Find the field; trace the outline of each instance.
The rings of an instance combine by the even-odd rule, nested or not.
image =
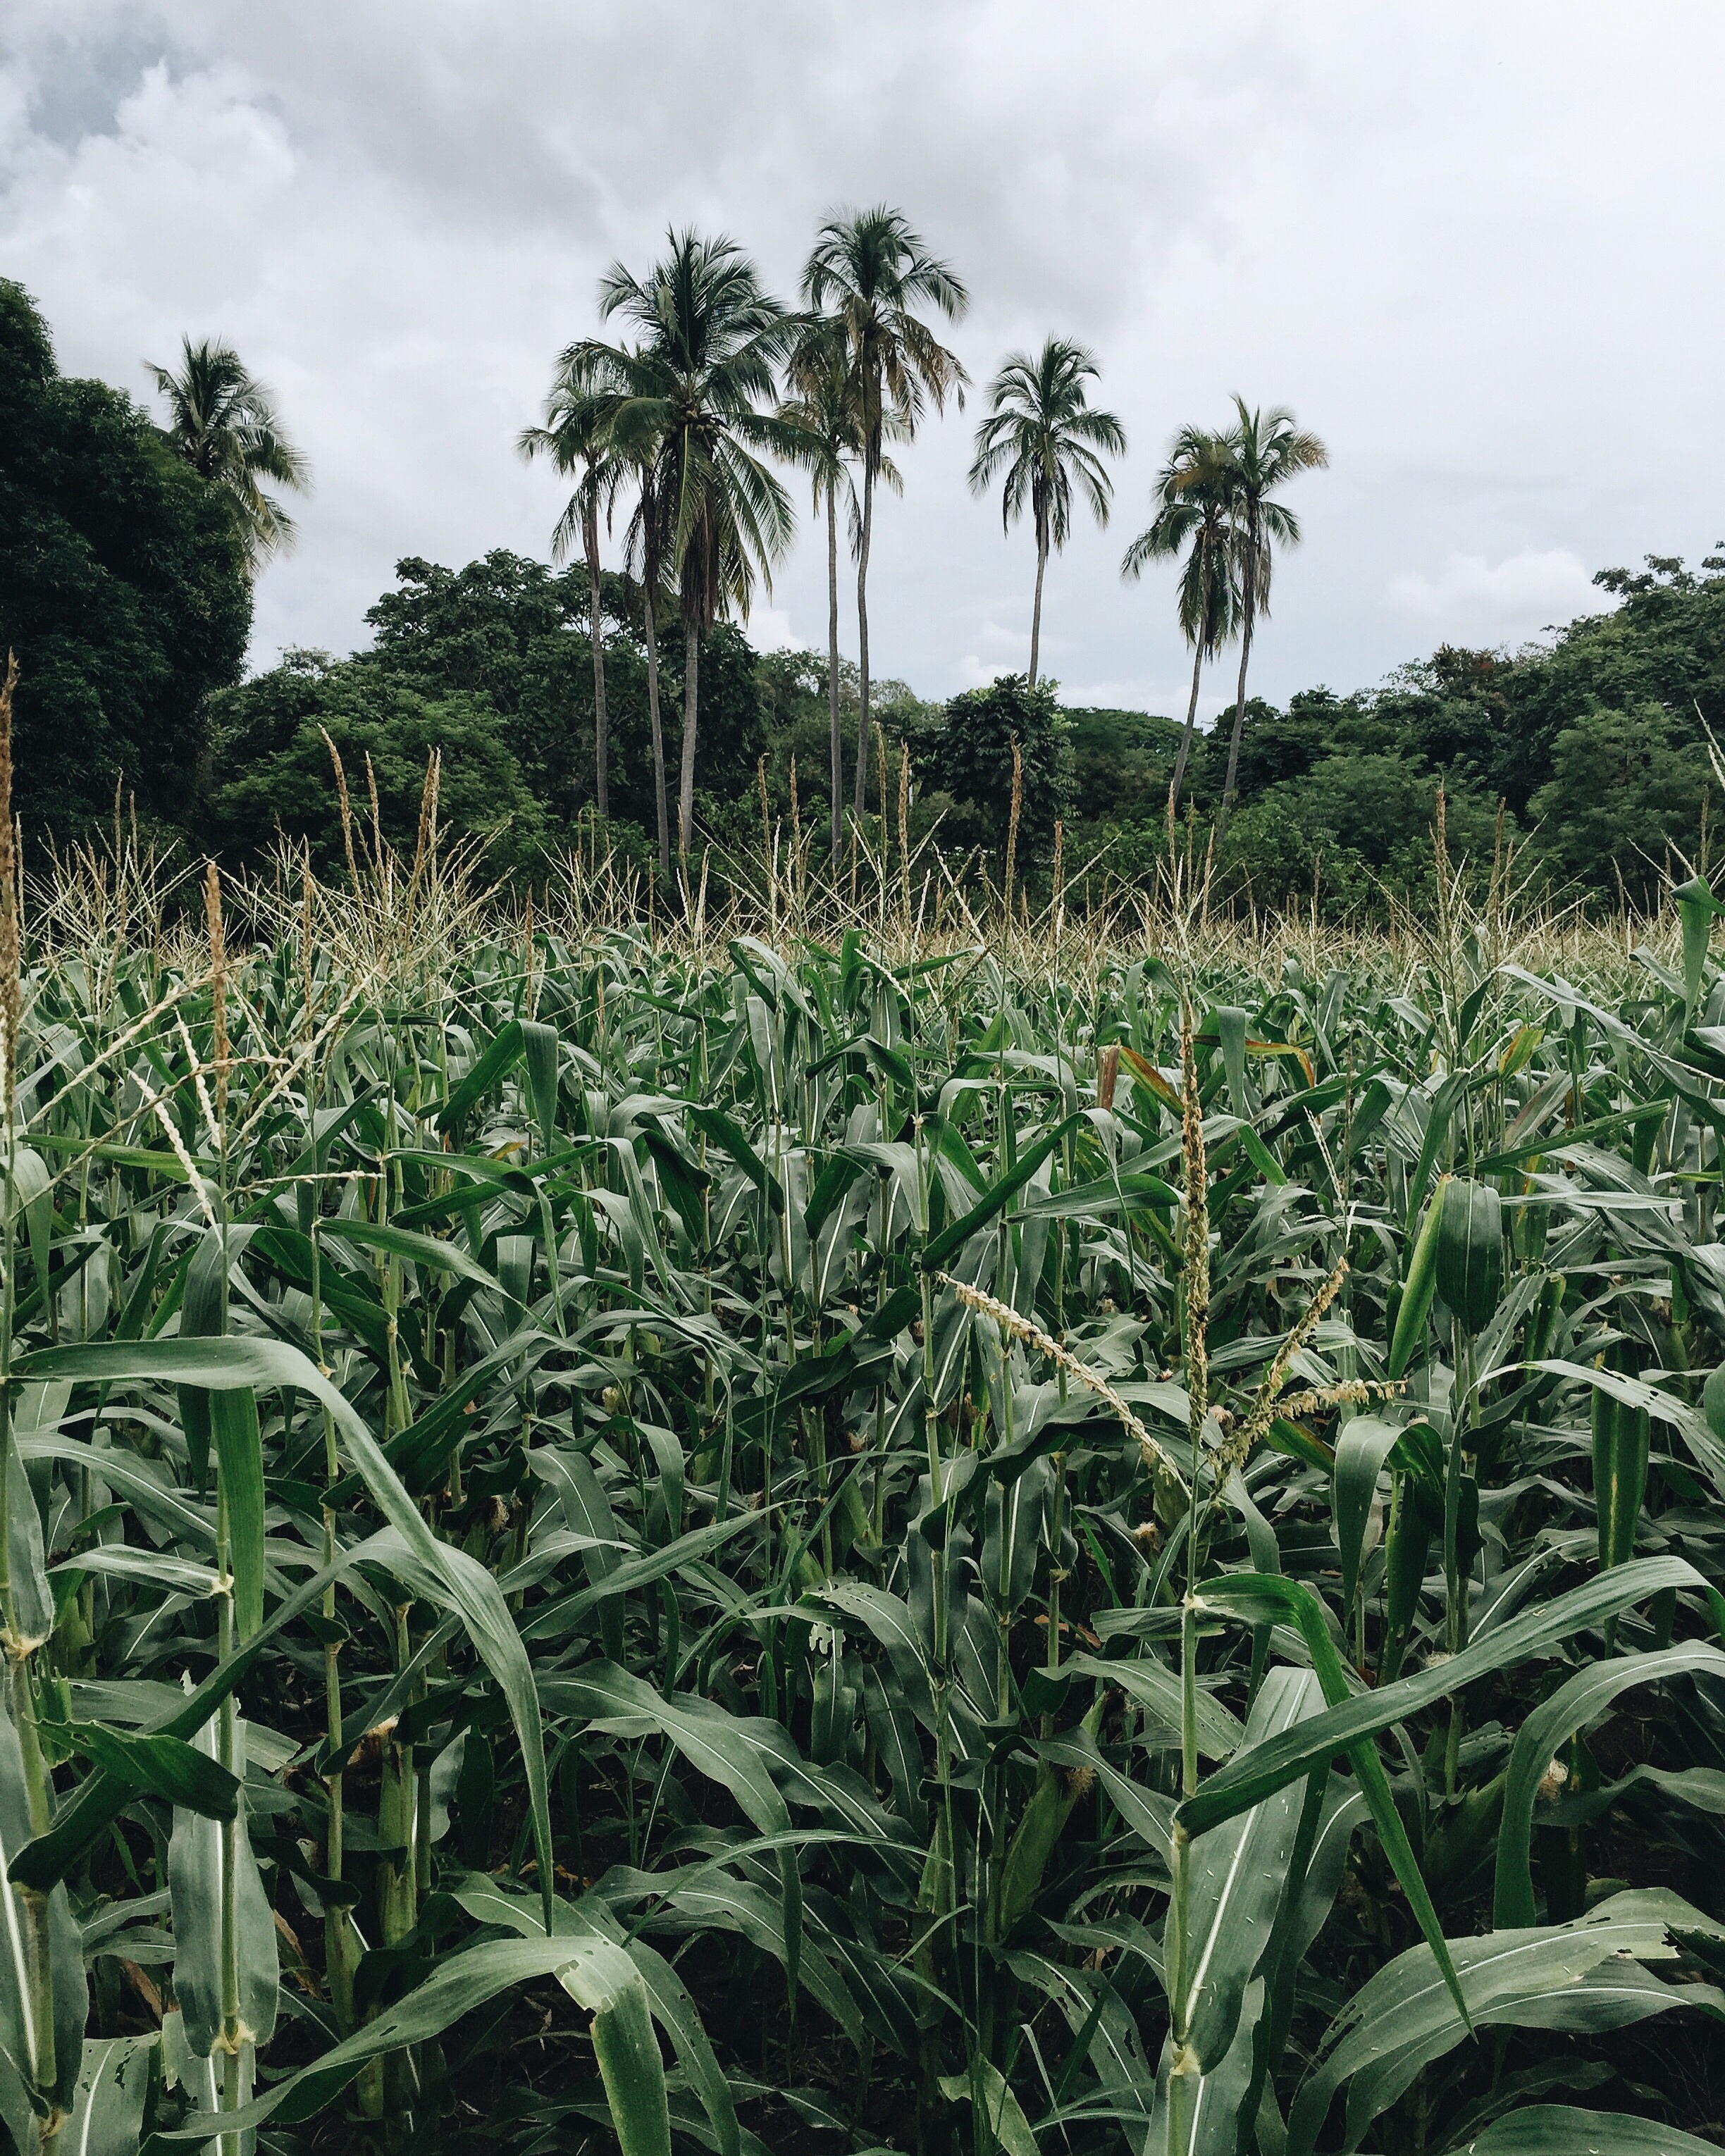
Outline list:
[[[335,888],[294,870],[179,911],[126,843],[28,891],[0,981],[18,1042],[5,1217],[3,1614],[12,1716],[0,1725],[0,2112],[18,2147],[129,2155],[154,2133],[276,2148],[942,2151],[1686,2150],[1723,2134],[1725,1445],[1702,1395],[1725,1337],[1725,1260],[1715,1221],[1725,1102],[1725,994],[1697,886],[1640,930],[1522,923],[1499,885],[1474,906],[1440,852],[1433,921],[1353,942],[1312,924],[1208,925],[1174,894],[1133,923],[933,912],[894,871],[845,919],[774,871],[758,910],[656,929],[594,870],[533,917],[477,896],[456,868],[359,858]]]

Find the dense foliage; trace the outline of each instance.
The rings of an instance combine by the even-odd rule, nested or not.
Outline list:
[[[1445,649],[1371,692],[1303,691],[1282,711],[1255,699],[1246,706],[1234,821],[1214,868],[1219,899],[1382,917],[1392,899],[1421,906],[1432,898],[1431,831],[1441,788],[1452,849],[1485,876],[1500,843],[1520,850],[1522,874],[1557,896],[1647,906],[1674,862],[1699,863],[1712,820],[1706,726],[1725,725],[1725,576],[1664,561],[1645,576],[1604,578],[1621,603],[1518,655]],[[210,821],[198,831],[239,860],[260,858],[276,819],[332,858],[334,783],[321,732],[399,766],[384,802],[386,835],[410,839],[426,743],[442,743],[453,826],[491,834],[497,865],[529,870],[573,844],[592,809],[593,696],[586,578],[496,552],[458,572],[411,560],[371,613],[373,648],[339,663],[298,656],[212,703]],[[1053,822],[1064,819],[1068,875],[1096,865],[1091,886],[1152,882],[1166,855],[1166,803],[1179,726],[1154,715],[1061,707],[1055,689],[1005,678],[940,704],[922,703],[902,683],[875,683],[873,709],[884,736],[868,771],[868,809],[878,814],[880,757],[887,760],[887,817],[896,832],[899,756],[908,744],[915,785],[912,824],[958,859],[980,847],[998,882],[1009,829],[1014,736],[1024,762],[1022,875],[1050,873]],[[789,822],[793,759],[803,829],[826,820],[828,706],[824,662],[809,654],[757,654],[732,624],[712,630],[703,663],[701,829],[733,854],[757,846],[762,826],[755,765],[765,755],[771,818]],[[615,837],[644,858],[654,815],[639,592],[603,578]],[[1224,729],[1198,736],[1187,792],[1200,860],[1225,779]],[[667,738],[678,742],[678,653],[662,651]],[[840,683],[845,724],[855,727],[858,682],[850,669]]]
[[[473,910],[434,868],[367,857],[358,883],[256,895],[250,951],[228,952],[233,912],[172,949],[131,940],[112,879],[38,896],[9,1148],[0,1347],[8,1717],[0,1717],[0,2116],[18,2148],[114,2151],[222,2112],[268,2145],[759,2149],[1391,2150],[1640,2147],[1575,2103],[1656,2120],[1666,2156],[1717,2130],[1725,1680],[1719,1132],[1725,1127],[1725,997],[1701,887],[1680,893],[1682,948],[1553,976],[1445,875],[1429,941],[1329,964],[1320,944],[1260,972],[1227,957],[1113,957],[1096,946],[869,944],[657,946],[645,929],[516,929]]]
[[[61,376],[43,319],[18,285],[0,279],[0,654],[15,649],[23,671],[16,711],[21,773],[18,804],[34,834],[67,841],[112,815],[116,785],[124,788],[145,819],[182,829],[196,795],[207,694],[239,678],[252,613],[244,554],[232,518],[215,490],[175,458],[146,413],[103,383]]]

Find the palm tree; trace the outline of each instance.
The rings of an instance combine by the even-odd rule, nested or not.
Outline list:
[[[969,479],[973,491],[981,495],[1004,468],[1003,531],[1029,508],[1038,551],[1028,682],[1033,688],[1037,680],[1043,586],[1048,552],[1063,549],[1070,533],[1074,477],[1100,525],[1106,525],[1113,488],[1101,457],[1124,454],[1127,437],[1115,414],[1088,407],[1086,383],[1100,374],[1093,356],[1070,340],[1050,336],[1035,358],[1024,353],[1009,354],[989,388],[991,411],[978,426]]]
[[[222,493],[236,522],[249,574],[254,575],[267,557],[291,546],[297,529],[285,509],[260,483],[267,480],[298,492],[310,490],[310,464],[285,434],[269,390],[249,374],[230,345],[208,338],[195,345],[185,336],[178,371],[144,362],[168,403],[170,417],[164,433],[171,450]]]
[[[841,493],[855,515],[855,491],[846,468],[848,461],[862,455],[864,434],[855,383],[846,370],[843,349],[826,323],[817,321],[801,341],[787,369],[791,393],[779,406],[779,416],[808,439],[804,460],[809,470],[813,506],[825,513],[829,583],[828,691],[829,721],[830,839],[835,854],[839,845],[843,793],[843,749],[839,703],[838,510]]]
[[[931,306],[950,321],[959,317],[968,304],[968,293],[947,266],[932,256],[901,213],[882,205],[862,212],[834,212],[823,223],[804,270],[802,290],[809,307],[833,316],[855,388],[863,430],[863,490],[858,552],[860,709],[855,808],[860,817],[865,801],[870,685],[866,586],[870,553],[875,485],[880,471],[891,415],[908,439],[930,399],[939,411],[951,393],[961,406],[968,375],[954,353],[943,346],[915,309]]]
[[[523,429],[517,444],[524,456],[548,455],[561,475],[578,476],[575,489],[552,536],[553,560],[563,562],[578,533],[589,579],[589,625],[594,688],[596,801],[599,819],[608,823],[608,722],[601,608],[599,520],[602,509],[608,515],[624,475],[624,465],[610,444],[608,430],[608,405],[603,374],[566,353],[547,403],[544,425]]]
[[[1168,796],[1169,820],[1176,815],[1194,737],[1202,668],[1238,631],[1240,608],[1229,521],[1233,499],[1233,473],[1226,439],[1191,426],[1177,434],[1155,490],[1156,513],[1150,526],[1131,542],[1122,562],[1122,576],[1136,579],[1149,564],[1187,552],[1178,588],[1177,620],[1194,657],[1189,707]]]
[[[1225,837],[1235,790],[1245,701],[1245,686],[1255,621],[1260,613],[1268,615],[1274,546],[1297,545],[1301,534],[1297,519],[1286,506],[1272,498],[1273,490],[1303,471],[1328,465],[1328,450],[1317,434],[1298,429],[1286,408],[1250,411],[1239,395],[1235,396],[1237,421],[1226,437],[1231,501],[1229,520],[1240,594],[1241,651],[1226,778],[1216,834],[1219,844]]]
[[[622,316],[642,338],[633,349],[589,341],[565,355],[566,367],[578,364],[608,381],[603,417],[608,439],[621,458],[653,466],[665,571],[678,588],[684,634],[684,717],[678,808],[678,850],[686,855],[693,829],[701,640],[725,606],[746,616],[757,581],[770,592],[771,569],[787,548],[795,525],[788,495],[757,452],[794,458],[800,446],[795,429],[762,407],[773,398],[775,371],[790,341],[793,326],[781,305],[764,291],[754,265],[732,240],[671,231],[666,254],[644,280],[615,264],[600,283],[601,316]]]
[[[655,452],[649,444],[629,459],[636,485],[636,501],[624,537],[625,569],[640,585],[643,598],[649,726],[655,777],[657,846],[660,875],[668,881],[671,871],[666,775],[659,690],[657,617],[664,588],[665,564],[670,548]]]

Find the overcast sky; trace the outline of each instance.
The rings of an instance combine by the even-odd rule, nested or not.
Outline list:
[[[1253,675],[1264,694],[1365,685],[1443,640],[1512,645],[1596,604],[1590,572],[1652,552],[1701,555],[1725,531],[1725,449],[1717,384],[1725,233],[1717,124],[1725,14],[1712,0],[1441,0],[1420,8],[1361,0],[1171,7],[1163,0],[0,0],[0,265],[42,303],[64,367],[146,393],[143,358],[172,358],[182,331],[224,335],[273,388],[317,476],[298,549],[260,582],[253,664],[297,644],[345,651],[366,640],[362,613],[405,553],[459,563],[496,546],[543,555],[561,503],[555,476],[514,454],[562,343],[594,327],[594,281],[613,258],[644,270],[672,221],[733,234],[788,297],[822,213],[883,198],[902,208],[969,285],[973,305],[952,338],[980,390],[1005,352],[1058,331],[1090,343],[1131,443],[1109,531],[1081,528],[1048,577],[1043,662],[1073,701],[1182,708],[1187,672],[1167,573],[1123,588],[1117,569],[1173,428],[1223,420],[1230,393],[1288,405],[1330,444],[1332,463],[1291,492],[1307,538],[1280,569]],[[906,495],[880,510],[870,591],[875,670],[939,695],[1025,663],[1032,542],[965,488],[976,398],[905,453]],[[806,531],[752,626],[757,641],[824,645],[824,546]]]

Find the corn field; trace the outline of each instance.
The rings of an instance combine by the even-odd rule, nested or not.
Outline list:
[[[1474,912],[1443,863],[1434,921],[1345,947],[1291,923],[1247,938],[1170,906],[1132,935],[947,911],[937,937],[887,875],[875,917],[834,924],[773,870],[768,914],[660,934],[579,882],[561,913],[512,916],[437,860],[404,867],[361,849],[341,890],[294,872],[177,911],[124,834],[39,888],[0,862],[0,997],[7,1048],[0,1570],[8,1711],[0,1725],[0,2115],[19,2155],[382,2148],[1194,2155],[1702,2149],[1725,2136],[1725,1254],[1716,1219],[1725,1108],[1725,981],[1710,957],[1711,895],[1692,882],[1646,943],[1528,941],[1501,901]]]

